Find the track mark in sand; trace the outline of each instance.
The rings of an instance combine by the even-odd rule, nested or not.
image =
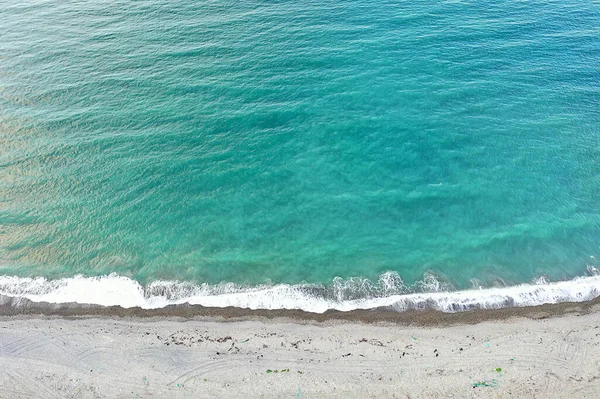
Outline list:
[[[9,367],[2,370],[2,376],[0,380],[0,385],[2,394],[6,394],[10,393],[14,395],[6,396],[0,396],[4,398],[21,397],[32,397],[32,393],[29,391],[25,391],[22,389],[16,389],[12,387],[21,387],[29,388],[29,385],[24,385],[9,369]]]
[[[87,359],[92,356],[101,353],[105,353],[109,351],[103,347],[98,347],[96,348],[89,348],[82,351],[76,351],[75,353],[71,353],[70,360],[64,363],[65,366],[83,371],[84,371],[90,368],[90,363]]]
[[[6,356],[10,356],[12,357],[20,354],[22,351],[46,345],[46,342],[41,342],[38,338],[37,340],[30,337],[29,336],[17,338],[16,340],[12,341],[5,336],[0,337],[2,341],[2,350],[3,350],[1,355]]]
[[[545,391],[548,392],[555,392],[560,391],[560,386],[558,385],[563,385],[563,381],[562,380],[558,375],[553,372],[549,371],[546,371],[543,378],[544,381],[543,386]]]
[[[73,336],[70,334],[62,334],[54,336],[44,334],[41,336],[28,336],[22,337],[7,343],[7,336],[0,337],[2,344],[2,348],[1,357],[22,360],[29,359],[41,361],[50,364],[56,364],[81,371],[87,370],[89,366],[85,359],[100,350],[97,348],[89,348],[84,350],[80,350],[80,341],[70,342],[63,337]]]
[[[196,378],[209,372],[231,367],[231,361],[227,361],[227,365],[223,365],[226,361],[225,359],[220,361],[204,362],[202,365],[192,369],[178,376],[174,379],[166,384],[170,386],[178,383],[180,384],[184,384],[190,380]]]
[[[578,374],[586,376],[593,375],[593,372],[584,368],[584,364],[589,358],[589,349],[590,347],[588,341],[592,338],[592,333],[589,329],[583,338],[580,333],[571,331],[565,336],[572,341],[569,345],[566,341],[563,347],[565,357],[569,358],[571,370]],[[595,353],[594,359],[599,354]],[[593,351],[598,352],[598,350]]]
[[[25,352],[30,352],[44,346],[48,346],[56,348],[68,354],[69,349],[74,349],[76,348],[70,340],[63,338],[68,337],[74,334],[64,333],[64,334],[54,335],[30,336],[20,337],[14,341],[6,343],[6,335],[1,336],[3,353],[12,357],[18,356]]]
[[[28,373],[23,372],[18,369],[13,369],[9,371],[5,370],[6,375],[7,375],[14,380],[16,384],[30,388],[31,391],[26,394],[30,397],[35,397],[54,398],[61,399],[65,397],[50,386],[34,378]]]
[[[177,384],[185,384],[194,379],[199,378],[207,374],[228,370],[240,366],[248,366],[247,358],[241,359],[230,359],[224,358],[224,360],[204,362],[199,366],[187,371],[168,382],[167,385],[171,386]],[[337,365],[328,374],[334,375],[357,374],[364,372],[390,372],[390,366],[385,367],[379,362],[372,361],[360,364],[354,363],[344,366],[343,364]],[[302,370],[304,374],[308,372],[313,372],[316,374],[321,374],[323,370],[323,364],[326,362],[316,363],[311,363],[299,360],[295,357],[293,358],[278,357],[272,361],[286,366],[284,367],[298,370]],[[370,370],[375,366],[382,370]],[[396,373],[400,373],[399,369]]]

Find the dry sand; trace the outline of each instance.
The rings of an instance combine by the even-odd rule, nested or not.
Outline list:
[[[600,398],[600,306],[572,307],[567,316],[543,318],[550,314],[531,311],[526,318],[518,313],[507,319],[483,321],[477,324],[463,324],[460,320],[445,326],[402,325],[397,323],[335,320],[324,321],[253,316],[248,320],[196,316],[190,319],[172,317],[62,316],[33,315],[28,312],[0,318],[0,398],[195,398],[214,397],[321,398],[325,397],[362,398],[366,397],[429,398]]]

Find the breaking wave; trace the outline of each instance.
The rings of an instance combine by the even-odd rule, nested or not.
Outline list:
[[[251,286],[223,283],[214,285],[172,281],[156,281],[144,286],[132,279],[114,274],[97,277],[85,277],[81,276],[53,280],[7,276],[0,276],[0,295],[25,298],[35,302],[95,304],[105,306],[137,307],[151,309],[186,303],[211,307],[232,307],[256,309],[299,309],[310,312],[322,313],[330,309],[345,311],[386,307],[399,311],[418,309],[433,309],[445,312],[455,312],[479,309],[494,309],[506,307],[519,307],[562,302],[580,302],[590,300],[600,295],[600,274],[596,268],[588,267],[589,275],[566,281],[550,282],[544,277],[538,278],[534,283],[505,287],[488,288],[454,291],[452,285],[431,274],[426,274],[422,280],[412,285],[406,285],[397,273],[391,272],[382,274],[376,283],[364,278],[335,279],[330,285],[307,284],[291,285],[287,284]]]

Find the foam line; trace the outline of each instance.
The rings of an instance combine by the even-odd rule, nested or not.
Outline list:
[[[396,273],[384,273],[376,284],[364,279],[336,279],[331,285],[303,285],[242,286],[231,283],[213,285],[171,281],[156,281],[144,287],[134,280],[114,274],[98,277],[76,277],[53,280],[7,276],[0,276],[0,294],[15,297],[23,297],[35,302],[96,304],[105,306],[138,307],[150,309],[185,303],[210,307],[234,307],[256,309],[299,309],[310,312],[321,313],[329,309],[346,310],[391,307],[398,311],[413,309],[434,309],[446,312],[454,312],[477,309],[494,309],[506,307],[518,307],[563,302],[578,302],[590,300],[600,295],[600,275],[591,267],[589,276],[576,278],[568,281],[550,282],[540,277],[535,283],[506,287],[451,291],[451,287],[430,275],[426,275],[423,280],[412,286],[406,286]],[[413,292],[417,289],[424,292]]]

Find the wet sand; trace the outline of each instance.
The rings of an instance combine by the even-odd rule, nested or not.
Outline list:
[[[596,300],[588,303],[549,305],[529,308],[447,314],[427,311],[402,314],[386,311],[331,312],[321,315],[290,311],[265,312],[236,309],[210,309],[191,306],[181,306],[153,311],[90,306],[37,304],[3,297],[0,309],[0,398],[114,398],[295,397],[311,398],[334,397],[372,397],[423,398],[438,397],[525,398],[600,398],[600,303]]]
[[[222,321],[234,321],[260,319],[290,319],[296,322],[330,322],[334,321],[357,322],[369,324],[382,322],[401,325],[440,326],[478,323],[491,320],[506,320],[517,317],[541,319],[572,314],[579,315],[589,313],[600,307],[600,296],[590,301],[573,303],[567,302],[526,307],[510,307],[498,309],[480,309],[466,312],[448,313],[432,310],[416,310],[400,312],[385,308],[365,310],[340,311],[331,310],[321,314],[307,312],[300,310],[257,310],[229,307],[223,308],[205,307],[198,305],[173,305],[158,309],[124,308],[117,306],[106,306],[71,303],[60,304],[41,302],[33,302],[26,299],[0,295],[0,316],[32,316],[36,315],[68,317],[129,317],[140,318],[157,317],[190,319],[205,318]]]

